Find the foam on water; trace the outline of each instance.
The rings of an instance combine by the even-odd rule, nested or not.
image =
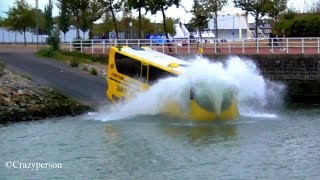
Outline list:
[[[197,96],[210,101],[215,102],[214,109],[219,112],[224,92],[229,91],[233,91],[237,97],[240,115],[253,116],[277,117],[274,114],[266,113],[266,109],[269,105],[274,106],[281,104],[282,94],[285,86],[264,79],[259,70],[253,61],[248,60],[237,57],[231,57],[224,63],[210,61],[201,57],[191,60],[191,64],[187,69],[186,73],[178,77],[161,79],[146,92],[139,93],[129,102],[117,104],[102,108],[97,114],[92,114],[89,118],[104,121],[120,119],[126,119],[138,115],[154,115],[159,114],[165,105],[165,100],[171,100],[179,103],[187,113],[191,87],[196,87]]]

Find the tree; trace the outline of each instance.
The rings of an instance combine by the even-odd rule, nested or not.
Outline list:
[[[209,14],[206,10],[204,4],[204,2],[198,0],[194,0],[192,9],[191,11],[193,15],[193,17],[190,22],[190,24],[191,24],[198,29],[199,33],[200,35],[201,33],[201,32],[205,27],[208,23],[210,15]]]
[[[273,5],[272,0],[234,0],[235,7],[240,8],[246,12],[246,14],[250,14],[254,16],[255,20],[255,35],[257,39],[258,37],[258,33],[259,19],[261,19],[261,17],[265,16],[267,12],[269,12],[273,7]]]
[[[10,7],[7,13],[7,17],[5,20],[5,25],[10,29],[8,30],[17,31],[24,34],[24,44],[26,47],[26,31],[33,29],[36,27],[35,14],[35,12],[31,7],[25,0],[17,0],[15,3],[16,6],[12,7]]]
[[[91,0],[89,4],[89,6],[86,13],[84,15],[86,16],[82,19],[85,21],[84,25],[87,25],[90,32],[92,31],[93,27],[93,23],[99,19],[101,18],[105,11],[104,2],[103,0]]]
[[[122,1],[108,0],[106,0],[105,3],[106,10],[110,12],[112,16],[112,21],[114,25],[114,29],[116,34],[116,38],[119,39],[117,23],[116,13],[120,11],[121,9]]]
[[[155,14],[159,11],[161,11],[163,20],[163,29],[167,39],[169,39],[167,27],[166,22],[166,16],[165,11],[170,7],[174,5],[177,7],[179,7],[180,3],[180,0],[151,0],[147,2],[146,10],[148,10],[152,13],[150,14]]]
[[[218,37],[218,11],[221,11],[222,8],[227,5],[228,1],[229,0],[205,0],[206,4],[205,3],[206,10],[207,12],[212,13],[214,13],[210,16],[214,18],[215,30],[215,34],[217,39]]]
[[[320,12],[320,1],[317,1],[316,3],[315,1],[308,12],[315,13],[313,14],[318,14],[319,16]]]
[[[45,21],[44,32],[45,34],[50,35],[50,33],[53,28],[53,20],[52,13],[53,5],[51,0],[49,0],[49,4],[45,7],[44,12]]]
[[[271,18],[273,18],[273,19],[275,23],[275,28],[278,32],[278,21],[279,15],[287,9],[287,0],[273,0],[272,3],[272,7],[269,9],[268,13]]]
[[[70,21],[70,16],[68,11],[68,7],[67,0],[60,0],[60,4],[58,4],[60,10],[59,15],[60,13],[59,20],[59,29],[63,32],[64,36],[64,42],[65,40],[65,36],[66,34],[69,30],[70,24],[71,26]]]
[[[142,16],[141,12],[142,8],[146,6],[147,5],[147,1],[145,0],[127,0],[127,4],[125,4],[128,8],[129,11],[133,9],[137,10],[139,15],[138,18],[138,25],[139,23],[138,30],[138,38],[141,39],[142,37],[141,30],[142,32]]]
[[[4,26],[3,25],[3,21],[5,21],[1,18],[3,17],[0,17],[0,27]]]
[[[81,38],[80,35],[79,29],[81,28],[83,17],[88,8],[89,4],[89,1],[87,0],[58,0],[58,4],[61,8],[62,6],[62,4],[65,3],[68,13],[74,18],[74,22],[73,24],[75,25],[77,32],[76,38],[78,39]]]

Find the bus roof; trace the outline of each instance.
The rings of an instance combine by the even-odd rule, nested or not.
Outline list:
[[[159,65],[170,69],[179,73],[184,73],[186,68],[190,63],[172,56],[167,55],[163,53],[150,49],[152,48],[144,47],[133,47],[125,46],[121,48],[121,51],[132,56],[138,57],[137,58],[137,59],[146,61],[146,62]]]

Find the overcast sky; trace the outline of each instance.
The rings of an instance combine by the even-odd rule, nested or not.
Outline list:
[[[176,7],[172,7],[166,12],[168,17],[180,18],[183,23],[186,23],[191,19],[192,15],[190,14],[185,13],[184,9],[180,7],[179,9],[175,8]],[[293,8],[302,12],[306,9],[314,3],[312,2],[316,2],[318,0],[288,0],[288,7]],[[15,0],[0,0],[0,16],[2,17],[6,16],[5,13],[9,8],[10,7],[14,6],[14,4]],[[229,5],[223,9],[223,11],[219,14],[232,14],[239,13],[242,11],[239,9],[237,9],[233,7],[233,5],[232,0],[229,0]],[[190,10],[192,6],[192,0],[181,0],[182,3],[184,7],[188,10]],[[156,15],[151,16],[149,13],[148,17],[154,22],[156,18],[158,22],[162,21],[162,17],[161,13],[159,13]],[[43,10],[46,4],[48,4],[49,0],[38,0],[39,2],[39,8]],[[56,4],[56,0],[52,0],[54,4],[53,15],[57,16],[59,12],[55,5]],[[27,0],[27,1],[30,5],[34,7],[35,5],[35,0]]]

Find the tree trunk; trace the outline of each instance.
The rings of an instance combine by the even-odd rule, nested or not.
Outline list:
[[[278,17],[276,15],[275,20],[275,29],[277,32],[278,28],[277,26],[278,22]]]
[[[138,37],[140,40],[142,37],[141,28],[142,30],[142,22],[140,21],[142,21],[141,17],[142,19],[141,14],[141,8],[139,8],[139,26],[138,30],[139,28]]]
[[[117,26],[115,14],[112,7],[111,9],[110,7],[110,9],[112,16],[114,26],[116,35],[116,38],[119,39]]]
[[[215,19],[214,17],[215,30],[215,34],[217,41],[219,37],[218,32],[218,18],[217,20],[218,16],[217,11],[215,11],[214,13]]]
[[[24,35],[24,46],[27,46],[26,41],[26,30],[23,31]]]
[[[259,24],[258,23],[259,17],[258,16],[260,15],[256,14],[255,21],[256,26],[255,27],[255,37],[257,41],[258,35],[258,28]]]
[[[76,39],[80,39],[81,37],[80,36],[80,32],[79,28],[76,27]]]
[[[214,19],[215,29],[216,43],[215,41],[216,45],[217,51],[219,53],[221,53],[220,49],[219,48],[219,41],[218,26],[218,18],[217,20],[218,16],[217,11],[215,11],[214,14],[215,18]]]
[[[169,38],[166,25],[166,17],[163,7],[161,7],[161,10],[163,18],[163,24],[164,32],[166,37],[166,41],[169,42]],[[169,52],[172,52],[172,50],[170,46],[170,44],[168,44]]]

